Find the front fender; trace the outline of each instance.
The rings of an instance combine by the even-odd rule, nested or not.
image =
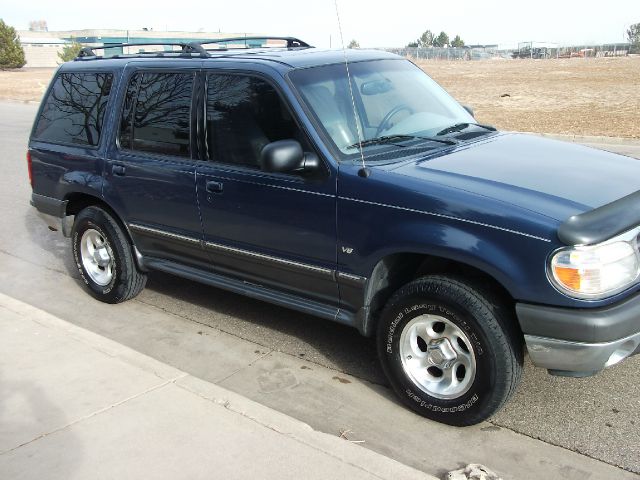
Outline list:
[[[514,299],[532,302],[548,300],[549,295],[558,295],[547,280],[545,266],[547,257],[551,248],[549,243],[536,238],[522,236],[509,232],[471,225],[455,225],[425,221],[421,219],[397,224],[392,228],[389,236],[393,238],[393,242],[386,235],[382,235],[377,245],[372,245],[370,250],[366,251],[362,266],[369,279],[377,264],[388,256],[403,253],[412,253],[443,258],[474,267],[492,277],[506,289]]]

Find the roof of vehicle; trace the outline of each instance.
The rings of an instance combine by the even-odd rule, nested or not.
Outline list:
[[[345,62],[345,53],[349,62],[389,59],[400,59],[398,55],[379,50],[348,49],[344,51],[340,50],[320,49],[313,47],[276,48],[236,49],[209,51],[209,56],[203,57],[196,55],[179,55],[179,52],[148,52],[144,54],[135,54],[110,57],[93,56],[78,58],[71,62],[66,62],[64,70],[72,70],[81,65],[84,67],[88,66],[121,67],[132,61],[169,62],[174,66],[178,63],[189,59],[207,62],[213,62],[229,60],[235,60],[272,63],[291,68],[306,68],[316,66],[340,63]]]
[[[345,51],[349,62],[359,61],[401,58],[392,53],[380,50],[347,49],[346,51],[340,50],[321,49],[313,48],[279,49],[267,49],[259,50],[250,53],[246,51],[243,56],[241,51],[235,54],[243,58],[258,58],[267,61],[274,61],[285,64],[293,68],[303,68],[322,65],[341,63],[345,62]]]

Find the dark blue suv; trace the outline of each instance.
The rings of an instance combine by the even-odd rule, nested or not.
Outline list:
[[[44,98],[30,138],[28,156],[33,206],[56,228],[71,238],[74,258],[88,292],[101,301],[118,304],[143,290],[148,270],[160,270],[352,326],[366,336],[376,336],[382,367],[402,401],[421,415],[454,425],[475,424],[496,412],[514,392],[521,374],[525,347],[533,363],[558,375],[585,377],[638,352],[640,341],[640,162],[624,156],[522,134],[504,133],[476,122],[469,109],[461,106],[416,66],[401,57],[378,51],[322,51],[293,38],[268,38],[262,48],[245,48],[236,40],[164,46],[162,51],[130,52],[106,59],[86,47],[76,60],[60,66]]]

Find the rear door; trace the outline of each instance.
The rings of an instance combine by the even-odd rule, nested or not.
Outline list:
[[[274,83],[263,77],[248,73],[209,71],[206,77],[205,147],[209,161],[199,163],[197,170],[197,189],[203,224],[205,247],[216,270],[259,284],[287,291],[333,306],[338,306],[338,290],[334,278],[336,262],[336,186],[335,173],[325,165],[315,176],[263,172],[259,165],[260,152],[265,145],[276,140],[295,139],[301,143],[305,152],[314,150]]]
[[[117,140],[109,150],[106,164],[104,197],[126,221],[137,248],[146,256],[174,260],[208,268],[208,258],[201,245],[202,234],[195,190],[195,159],[197,155],[194,129],[196,96],[199,64],[192,63],[193,68],[184,67],[177,70],[128,68],[125,72],[126,89],[122,96]]]

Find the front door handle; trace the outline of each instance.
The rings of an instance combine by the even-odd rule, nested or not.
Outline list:
[[[125,167],[122,165],[113,165],[112,168],[112,173],[115,175],[120,176],[124,176],[126,171]]]
[[[209,193],[222,193],[223,191],[223,183],[221,182],[211,181],[207,181],[206,184],[206,191]]]

